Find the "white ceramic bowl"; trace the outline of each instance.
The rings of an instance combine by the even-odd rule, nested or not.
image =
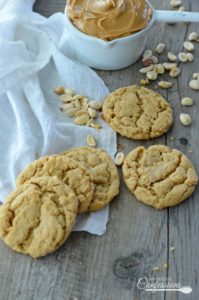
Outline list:
[[[74,54],[74,58],[78,59],[81,62],[91,67],[102,70],[115,70],[124,68],[129,66],[137,61],[141,55],[145,47],[148,35],[148,31],[152,28],[155,22],[199,22],[199,13],[193,13],[170,11],[162,11],[154,10],[150,3],[152,10],[152,17],[147,27],[140,31],[131,35],[110,41],[105,41],[99,38],[88,35],[82,32],[75,27],[69,19],[67,15],[66,9],[65,8],[66,21],[69,37],[69,43],[72,48],[72,53]]]

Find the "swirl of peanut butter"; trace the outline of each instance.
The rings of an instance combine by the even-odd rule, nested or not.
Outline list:
[[[146,0],[67,0],[67,13],[70,19],[76,28],[85,33],[89,35],[94,36],[106,40],[112,40],[121,37],[127,36],[141,30],[146,27],[151,18],[152,10]]]

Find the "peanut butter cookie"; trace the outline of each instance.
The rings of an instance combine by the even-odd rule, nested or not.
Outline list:
[[[158,137],[162,135],[167,132],[173,123],[172,110],[168,102],[159,94],[151,90],[139,86],[133,85],[135,86],[124,87],[117,90],[110,94],[105,100],[103,106],[103,112],[104,118],[112,128],[115,131],[122,135],[132,139],[141,139],[146,140]]]
[[[187,157],[179,151],[162,145],[154,145],[146,149],[141,146],[131,151],[126,157],[123,166],[123,174],[125,182],[128,188],[135,196],[138,200],[145,203],[145,204],[153,206],[158,209],[176,205],[182,202],[192,194],[198,181],[198,177],[193,166]]]
[[[72,188],[76,195],[79,201],[78,212],[79,213],[87,211],[92,199],[94,190],[94,185],[90,178],[90,174],[89,170],[77,161],[68,158],[63,156],[55,155],[50,155],[52,156],[47,156],[35,161],[28,166],[18,177],[16,182],[17,186],[21,185],[28,181],[33,177],[50,176],[56,176]]]
[[[31,255],[34,258],[47,255],[47,254],[52,252],[62,245],[67,238],[73,227],[76,217],[78,202],[77,198],[71,188],[69,187],[56,177],[39,177],[32,179],[27,183],[19,187],[9,195],[5,202],[0,208],[0,236],[9,247],[18,252]]]
[[[107,153],[107,152],[101,149],[96,149],[88,147],[79,147],[63,153],[62,155],[71,159],[73,159],[81,163],[88,169],[90,173],[90,177],[95,186],[92,200],[88,209],[88,211],[96,211],[101,209],[107,205],[108,203],[112,201],[115,196],[119,193],[119,178],[117,169],[111,157]]]

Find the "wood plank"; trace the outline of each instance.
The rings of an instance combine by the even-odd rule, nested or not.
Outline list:
[[[168,274],[175,282],[180,282],[182,286],[191,286],[193,291],[188,299],[197,299],[199,294],[199,288],[197,279],[199,275],[199,261],[198,257],[199,251],[199,242],[197,238],[199,230],[199,220],[198,216],[199,210],[199,205],[198,200],[199,190],[197,186],[196,192],[186,201],[184,203],[169,210],[169,246],[175,245],[176,249],[173,253],[169,252],[169,260],[170,266]],[[172,104],[175,108],[176,113],[175,126],[170,134],[175,138],[172,142],[168,137],[168,145],[178,149],[185,153],[190,158],[199,174],[199,165],[198,156],[199,142],[197,137],[199,130],[199,120],[197,115],[199,110],[198,96],[198,92],[195,92],[188,88],[188,83],[193,73],[199,70],[199,45],[195,44],[194,58],[194,62],[190,64],[180,64],[180,68],[182,69],[182,74],[176,82],[173,88],[174,91],[169,92],[168,96]],[[182,48],[183,41],[187,39],[190,32],[197,31],[199,30],[198,24],[191,24],[183,29],[180,26],[173,31],[174,39],[178,41],[177,45],[171,43],[171,47],[178,51]],[[179,122],[179,114],[182,110],[183,113],[188,113],[193,117],[193,122],[192,126],[186,128]],[[192,108],[181,107],[180,103],[180,99],[186,96],[193,97],[195,104]],[[183,1],[186,7],[194,11],[199,11],[199,5],[198,1]],[[171,297],[171,294],[166,294],[166,299],[185,299],[185,295],[179,293],[175,296]],[[194,151],[191,153],[188,151]]]
[[[66,6],[66,1],[62,0],[51,1],[39,0],[40,1],[36,1],[34,6],[34,10],[47,17],[53,14],[53,13],[60,12],[64,12],[65,4]]]

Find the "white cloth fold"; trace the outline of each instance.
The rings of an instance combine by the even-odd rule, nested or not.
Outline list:
[[[94,71],[78,62],[72,60],[64,54],[70,53],[65,25],[65,16],[61,13],[54,14],[48,19],[31,11],[35,0],[0,0],[0,142],[0,201],[3,202],[5,198],[15,187],[15,180],[20,171],[37,158],[48,154],[57,153],[78,146],[85,145],[86,135],[91,134],[96,138],[98,146],[108,151],[110,155],[114,156],[116,149],[116,136],[108,126],[103,123],[103,129],[98,132],[94,128],[75,126],[70,118],[60,111],[60,98],[54,94],[54,88],[60,85],[72,88],[79,94],[86,95],[92,99],[101,100],[108,94],[108,89]],[[100,235],[105,232],[108,219],[108,207],[98,213],[79,215],[75,230],[83,230]]]

